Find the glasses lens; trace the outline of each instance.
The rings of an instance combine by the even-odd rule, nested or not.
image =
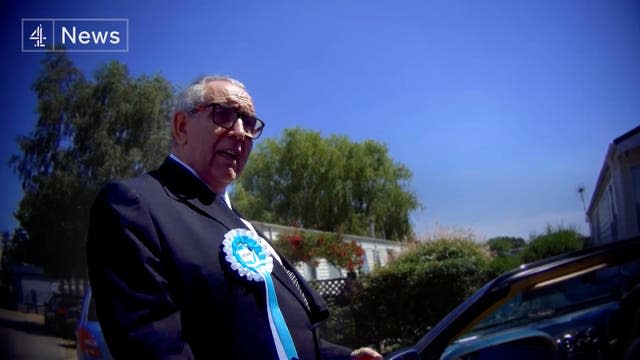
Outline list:
[[[252,134],[255,132],[256,122],[256,118],[251,116],[245,115],[239,115],[242,120],[244,129],[249,133]]]
[[[241,119],[243,120],[243,125],[246,132],[253,138],[259,137],[264,127],[264,123],[256,117],[244,115],[241,115]]]
[[[264,122],[257,118],[251,115],[238,113],[235,108],[225,106],[221,104],[214,104],[214,110],[212,114],[213,122],[217,125],[226,129],[233,127],[238,118],[242,119],[242,124],[245,131],[249,137],[254,138],[259,137],[264,127]]]
[[[224,128],[228,128],[232,127],[237,118],[237,114],[235,109],[222,106],[215,106],[213,114],[213,121],[215,124]]]

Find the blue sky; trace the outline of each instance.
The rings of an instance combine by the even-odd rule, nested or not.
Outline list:
[[[279,137],[283,129],[296,126],[319,131],[324,135],[342,134],[357,142],[369,138],[387,144],[391,156],[414,172],[411,186],[424,208],[411,216],[418,235],[444,228],[471,229],[481,239],[502,235],[527,237],[544,231],[546,226],[574,226],[585,235],[589,232],[576,188],[583,184],[589,201],[610,141],[640,124],[640,3],[636,1],[364,1],[187,1],[176,3],[140,1],[5,1],[0,5],[3,61],[0,104],[4,112],[0,146],[2,201],[0,205],[0,230],[11,230],[17,225],[12,215],[22,194],[18,180],[5,161],[17,151],[15,136],[31,131],[36,121],[35,97],[30,88],[39,70],[40,53],[21,53],[21,18],[129,18],[129,51],[125,53],[71,53],[72,60],[89,77],[100,65],[114,59],[125,63],[134,76],[160,74],[180,89],[198,76],[210,73],[228,74],[244,82],[253,96],[259,116],[268,122],[264,137]]]

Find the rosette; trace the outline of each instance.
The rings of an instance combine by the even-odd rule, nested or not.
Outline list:
[[[233,229],[226,233],[223,242],[223,251],[225,255],[225,260],[230,264],[230,268],[249,281],[264,282],[267,302],[267,310],[271,332],[279,359],[284,360],[298,359],[297,351],[279,306],[271,274],[273,267],[273,260],[265,241],[255,233],[245,229]]]

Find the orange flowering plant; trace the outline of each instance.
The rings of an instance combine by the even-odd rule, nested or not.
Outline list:
[[[297,229],[293,231],[280,233],[274,245],[278,250],[282,254],[293,263],[301,262],[310,263],[317,267],[319,258],[324,258],[332,265],[338,268],[346,270],[350,272],[360,269],[363,264],[363,260],[364,249],[354,241],[344,241],[340,234],[310,232]]]

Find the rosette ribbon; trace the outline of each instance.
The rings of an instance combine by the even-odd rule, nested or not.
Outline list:
[[[267,310],[270,328],[279,359],[284,360],[299,359],[294,343],[279,306],[271,274],[273,267],[273,260],[265,241],[254,233],[245,229],[233,229],[226,233],[223,242],[223,249],[226,260],[234,271],[249,281],[264,282],[267,302]]]

